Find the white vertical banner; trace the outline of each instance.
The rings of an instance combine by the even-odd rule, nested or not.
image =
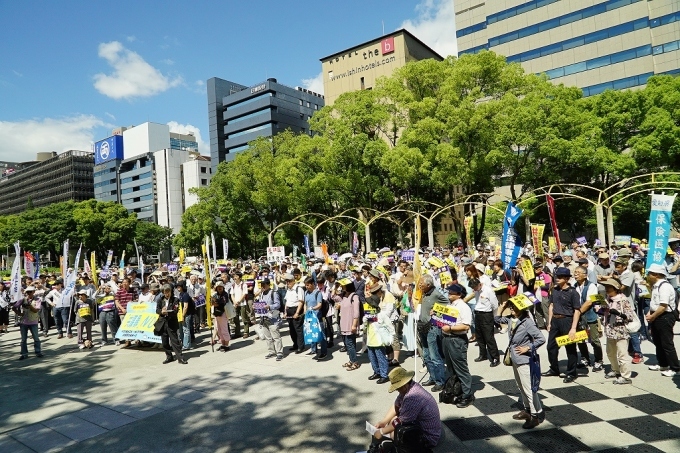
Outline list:
[[[69,240],[67,239],[63,244],[63,261],[62,278],[66,277],[67,270],[69,266],[68,265],[68,258],[69,244]]]
[[[217,260],[216,247],[215,237],[213,233],[211,233],[212,250],[213,254],[213,259],[216,260]]]
[[[211,259],[210,254],[210,247],[209,240],[208,236],[205,236],[205,241],[204,241],[206,249],[206,253],[208,258],[209,263]]]
[[[136,254],[138,267],[141,274],[141,278],[142,284],[144,281],[144,266],[139,253],[139,249],[136,242],[136,237],[134,240],[133,238]]]
[[[13,302],[17,302],[22,298],[21,291],[21,254],[20,245],[18,241],[14,244],[15,250],[15,259],[13,263],[11,276],[10,289],[10,296]]]
[[[223,259],[226,260],[228,259],[228,241],[225,237],[225,239],[223,239]]]
[[[61,299],[61,306],[64,306],[64,302],[68,302],[69,306],[69,315],[67,323],[67,332],[70,325],[73,295],[74,295],[80,261],[80,257],[82,248],[82,243],[81,243],[75,258],[73,269],[67,276],[65,280],[65,284]]]

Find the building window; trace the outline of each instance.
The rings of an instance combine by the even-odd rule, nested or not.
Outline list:
[[[301,99],[299,99],[299,105],[302,106],[303,106],[303,100]]]
[[[314,104],[314,110],[318,110],[318,104]]]
[[[309,109],[311,106],[309,101],[307,101],[306,104],[306,105]]]
[[[365,89],[365,82],[364,77],[361,77],[360,80],[360,89],[363,90]]]
[[[201,185],[205,185],[203,186],[207,185],[207,179],[201,179]]]
[[[207,174],[207,168],[205,167],[201,167],[201,173],[205,174],[206,172]]]

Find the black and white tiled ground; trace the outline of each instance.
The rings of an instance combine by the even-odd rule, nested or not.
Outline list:
[[[532,430],[522,430],[523,421],[512,420],[512,416],[522,408],[519,391],[513,379],[491,381],[487,379],[475,380],[474,387],[476,398],[474,405],[463,409],[441,404],[443,423],[472,451],[480,451],[572,453],[593,451],[606,452],[659,452],[680,451],[680,403],[632,385],[616,386],[609,381],[595,382],[591,380],[581,383],[564,384],[560,378],[542,378],[540,393],[547,419],[538,427]],[[668,392],[680,392],[679,388],[668,379]]]

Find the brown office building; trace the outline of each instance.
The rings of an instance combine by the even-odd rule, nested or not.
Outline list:
[[[405,29],[402,29],[328,56],[321,59],[324,89],[325,105],[331,105],[342,93],[373,88],[377,79],[382,76],[390,76],[394,70],[409,62],[432,58],[439,61],[444,60],[441,56]]]

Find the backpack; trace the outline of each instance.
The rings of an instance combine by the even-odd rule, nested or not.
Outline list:
[[[680,298],[680,294],[674,287],[673,290],[675,295],[674,304],[675,306],[672,308],[671,313],[673,314],[675,322],[680,321],[680,313],[678,309],[678,305]],[[672,284],[666,280],[667,284]]]
[[[439,393],[439,402],[446,404],[454,404],[455,398],[462,395],[462,385],[457,375],[454,374],[445,382],[443,390]]]

